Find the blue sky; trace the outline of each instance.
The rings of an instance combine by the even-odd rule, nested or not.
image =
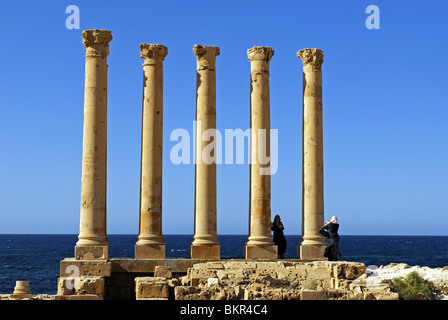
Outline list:
[[[192,234],[194,217],[194,165],[175,165],[170,162],[169,152],[176,142],[170,141],[170,132],[181,127],[192,133],[195,116],[196,62],[192,49],[195,44],[219,46],[221,52],[216,61],[217,79],[217,125],[219,130],[249,127],[249,82],[250,66],[246,51],[253,46],[271,46],[275,52],[270,65],[271,104],[271,127],[279,130],[279,167],[272,179],[272,215],[281,215],[287,234],[301,234],[302,64],[295,53],[302,48],[320,48],[325,52],[323,72],[324,161],[325,183],[325,217],[338,215],[341,225],[340,234],[386,234],[447,235],[445,223],[448,212],[448,44],[447,1],[246,1],[197,1],[5,1],[1,0],[0,8],[0,233],[79,233],[84,80],[84,52],[81,30],[99,28],[112,30],[108,62],[108,233],[138,234],[141,126],[142,62],[139,53],[139,43],[161,43],[169,48],[164,64],[164,119],[163,232],[167,234]],[[218,234],[248,234],[249,168],[247,164],[218,165]],[[366,6],[376,4],[380,10],[380,29],[366,29]],[[78,6],[80,13],[80,29],[67,29],[65,8],[72,4]]]

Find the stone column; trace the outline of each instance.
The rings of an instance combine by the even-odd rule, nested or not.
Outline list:
[[[197,59],[197,74],[196,137],[196,149],[195,204],[194,239],[191,245],[190,251],[192,259],[220,259],[220,246],[218,241],[217,230],[216,175],[216,82],[215,60],[219,52],[219,47],[195,45],[193,49]],[[207,133],[213,136],[208,142],[207,138]],[[213,149],[213,153],[206,152]]]
[[[250,175],[249,234],[248,241],[245,248],[245,255],[246,259],[276,259],[278,250],[276,245],[274,245],[271,234],[271,187],[270,164],[263,161],[263,157],[270,156],[270,101],[269,78],[269,64],[274,52],[272,48],[268,47],[254,47],[248,50],[248,58],[251,64],[251,84],[250,107],[251,111],[250,115],[251,135],[250,143],[251,149]]]
[[[326,245],[324,237],[320,235],[318,231],[323,227],[324,221],[324,198],[323,194],[324,190],[323,177],[323,138],[322,115],[322,77],[321,66],[323,62],[323,52],[319,49],[302,49],[296,55],[303,61],[303,158],[302,213],[302,240],[300,244],[297,248],[297,254],[302,259],[315,259],[322,258]]]
[[[80,229],[79,238],[75,248],[75,258],[87,260],[98,259],[108,260],[108,243],[106,229],[106,206],[107,140],[107,59],[109,52],[109,43],[112,39],[111,32],[107,30],[95,30],[83,30],[82,35],[86,53],[85,58],[85,85],[84,108],[83,148],[82,169],[81,196]]]
[[[140,259],[165,259],[165,244],[162,233],[162,171],[163,127],[163,61],[168,52],[165,46],[158,44],[140,44],[141,56],[144,60],[143,69],[143,88],[142,126],[140,201],[140,220],[138,241],[135,246],[135,258]]]

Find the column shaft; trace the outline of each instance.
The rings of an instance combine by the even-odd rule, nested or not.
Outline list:
[[[263,161],[263,157],[270,156],[270,101],[269,78],[269,64],[274,52],[271,47],[254,47],[248,50],[248,58],[251,63],[251,94],[250,99],[251,107],[251,137],[250,141],[251,147],[250,180],[249,229],[249,234],[248,241],[245,248],[245,257],[248,259],[254,258],[263,259],[273,259],[277,258],[277,246],[273,244],[271,233],[271,187],[270,164]]]
[[[83,147],[82,170],[81,195],[80,230],[74,256],[78,259],[108,259],[108,243],[106,229],[106,190],[107,168],[107,57],[109,52],[108,47],[112,38],[110,30],[83,30],[83,42],[86,48],[85,65],[84,125],[83,132]]]
[[[326,245],[324,237],[320,235],[318,231],[323,227],[324,221],[324,205],[323,156],[323,137],[322,114],[322,75],[321,66],[323,62],[323,52],[318,49],[304,49],[299,51],[297,55],[303,62],[303,175],[302,198],[302,241],[297,251],[301,259],[312,259],[323,258],[324,249]]]
[[[196,122],[196,150],[195,197],[195,203],[194,240],[191,245],[190,253],[192,258],[197,259],[220,259],[220,247],[217,234],[216,171],[216,83],[215,58],[219,54],[219,48],[215,47],[195,45],[193,49],[197,59],[197,89]]]
[[[145,59],[143,66],[143,88],[141,164],[139,233],[138,240],[135,247],[135,257],[138,259],[165,259],[165,244],[162,233],[162,186],[163,132],[163,61],[168,52],[165,46],[158,44],[140,44],[141,58]]]

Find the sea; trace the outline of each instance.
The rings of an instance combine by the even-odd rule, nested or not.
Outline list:
[[[31,290],[35,294],[56,295],[60,261],[66,258],[74,257],[74,249],[78,235],[60,234],[0,234],[0,294],[8,294],[13,293],[16,281],[29,281]],[[408,235],[392,236],[378,236],[340,235],[339,249],[342,254],[341,260],[361,262],[368,266],[379,266],[394,263],[405,263],[411,266],[425,266],[436,268],[448,266],[448,236],[412,236]],[[108,236],[110,258],[133,258],[137,235],[116,235],[112,234]],[[221,259],[244,258],[244,247],[247,240],[247,235],[219,235],[218,239],[221,246]],[[189,248],[193,239],[193,235],[163,235],[166,243],[166,258],[189,258]],[[286,259],[296,259],[296,248],[300,241],[300,235],[286,235],[287,243]]]

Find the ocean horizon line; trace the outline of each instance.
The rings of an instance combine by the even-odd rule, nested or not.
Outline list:
[[[403,236],[409,236],[432,237],[448,237],[448,235],[436,234],[341,234],[340,232],[339,237],[346,236],[370,236],[374,237],[385,236],[392,236],[396,237]],[[0,235],[68,235],[77,236],[77,233],[0,233]],[[162,236],[194,236],[194,233],[165,233],[167,234],[162,234]],[[138,233],[108,233],[107,236],[138,236]],[[217,236],[250,236],[247,234],[224,233],[222,233]],[[300,237],[302,234],[286,234],[284,235],[292,237],[296,236]]]

